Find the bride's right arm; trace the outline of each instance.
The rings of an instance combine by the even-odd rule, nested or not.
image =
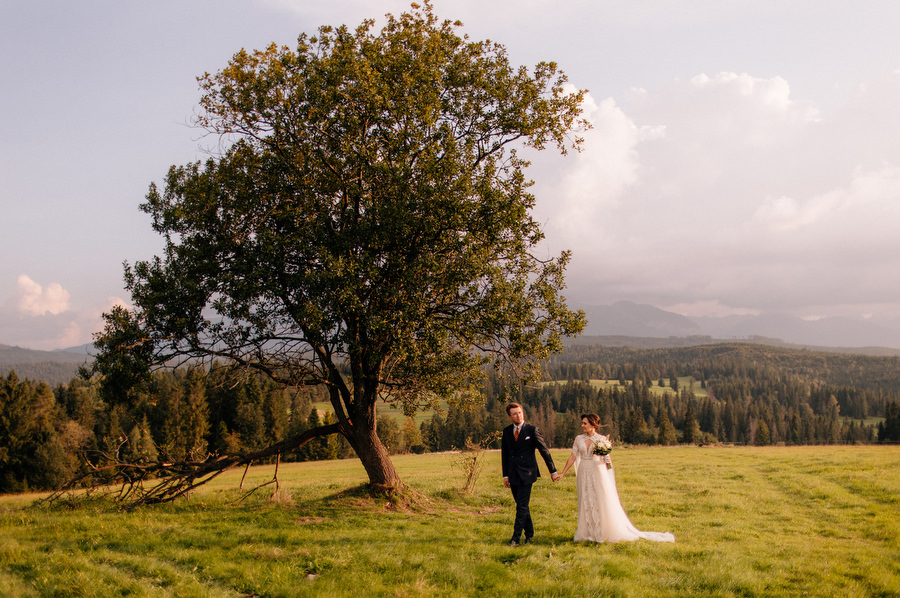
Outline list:
[[[571,467],[577,457],[574,452],[570,454],[569,458],[566,463],[560,474],[563,477]]]
[[[561,477],[565,475],[567,471],[571,468],[577,457],[576,452],[577,448],[578,436],[576,436],[575,443],[573,446],[573,450],[560,474]]]

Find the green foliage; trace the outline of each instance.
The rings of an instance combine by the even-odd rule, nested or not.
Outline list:
[[[451,455],[404,456],[394,459],[405,482],[421,496],[419,507],[403,509],[349,490],[365,480],[365,472],[356,460],[281,465],[280,474],[285,497],[277,502],[254,496],[236,506],[234,488],[242,472],[230,472],[196,492],[191,501],[122,513],[101,503],[74,509],[23,508],[23,498],[0,497],[0,592],[8,595],[173,596],[437,596],[668,597],[697,596],[716,598],[895,596],[900,592],[900,521],[897,517],[900,478],[889,473],[900,467],[900,446],[832,447],[702,448],[697,447],[616,448],[616,479],[623,506],[639,529],[673,531],[676,543],[576,544],[571,541],[576,525],[576,481],[571,477],[554,484],[544,479],[535,486],[531,506],[537,532],[534,545],[512,549],[505,545],[515,511],[509,491],[501,485],[499,452],[488,452],[486,470],[469,496],[456,493],[464,475],[450,467]],[[271,479],[272,466],[252,467],[247,483]],[[567,450],[556,450],[556,461],[565,460]]]
[[[758,446],[763,446],[767,445],[771,443],[770,432],[768,426],[765,421],[761,421],[758,428],[754,438],[754,444]]]
[[[687,444],[700,444],[702,440],[700,427],[695,415],[693,401],[688,401],[684,419],[682,441]]]
[[[878,433],[878,439],[881,441],[889,441],[900,442],[900,403],[896,402],[891,402],[886,405],[884,422],[879,424]]]
[[[676,444],[677,440],[674,427],[669,418],[665,410],[660,410],[660,414],[658,420],[658,425],[659,429],[657,439],[657,443],[661,445],[669,445]]]
[[[511,396],[526,406],[526,418],[541,426],[553,447],[568,446],[578,431],[577,423],[582,413],[598,413],[614,438],[627,444],[668,444],[678,441],[689,444],[729,443],[744,444],[802,444],[867,443],[879,439],[876,430],[887,405],[900,399],[900,371],[897,358],[815,353],[747,344],[722,344],[687,348],[657,349],[574,345],[545,364],[545,383],[514,390],[496,376],[488,376],[484,388],[487,406],[479,412],[458,413],[451,410],[421,427],[429,450],[447,450],[465,441],[457,429],[473,435],[501,428],[505,420],[497,406]],[[659,387],[654,380],[679,379],[677,394],[667,385]]]
[[[554,63],[540,63],[531,70],[511,66],[502,45],[471,41],[455,33],[459,25],[438,20],[428,2],[388,21],[379,33],[368,20],[356,29],[323,27],[315,37],[300,35],[296,48],[276,47],[236,54],[223,70],[199,78],[203,93],[197,124],[226,142],[219,157],[170,169],[162,192],[153,184],[142,207],[166,241],[165,256],[126,267],[126,282],[136,309],[129,315],[113,312],[99,341],[98,371],[116,396],[127,396],[118,381],[141,379],[141,366],[216,360],[262,372],[287,386],[325,385],[340,429],[369,470],[373,483],[392,486],[398,483],[375,431],[378,398],[400,403],[407,415],[445,401],[474,401],[486,362],[516,366],[526,375],[538,373],[537,363],[562,347],[560,337],[578,333],[584,326],[584,314],[570,312],[560,294],[569,253],[545,261],[532,253],[544,235],[529,213],[534,203],[516,147],[580,146],[582,92],[564,89],[566,78]]]
[[[103,382],[100,389],[102,399],[112,405],[132,405],[136,398],[149,382],[153,349],[152,345],[145,342],[142,319],[139,312],[131,312],[122,306],[116,304],[110,312],[104,314],[105,323],[103,332],[97,335],[93,346],[99,351],[90,368],[86,366],[81,369],[81,375],[87,379],[94,373],[99,373],[102,377]]]
[[[27,380],[20,381],[14,371],[5,378],[0,378],[0,493],[25,491],[31,488],[43,489],[55,487],[73,473],[75,465],[65,450],[73,445],[78,449],[82,439],[76,426],[65,426],[64,414],[50,388],[44,383],[35,384]]]
[[[480,409],[450,405],[431,418],[411,419],[395,409],[380,409],[378,432],[391,454],[461,449],[469,438],[481,438],[503,428],[508,423],[502,406],[511,396],[526,405],[527,419],[540,427],[553,447],[568,447],[579,430],[580,413],[597,412],[608,427],[604,430],[623,444],[658,444],[663,413],[673,427],[678,442],[689,444],[802,444],[896,442],[900,374],[893,393],[871,388],[888,382],[882,358],[820,356],[761,347],[746,352],[718,344],[682,362],[678,353],[654,352],[649,360],[645,352],[626,349],[608,352],[603,363],[568,363],[569,352],[545,365],[548,376],[571,380],[513,389],[496,372],[488,371],[483,388],[485,403]],[[262,375],[248,377],[233,369],[217,365],[207,372],[198,369],[155,372],[130,405],[102,402],[96,386],[77,378],[53,389],[51,401],[47,386],[16,378],[3,380],[0,445],[6,491],[50,488],[86,467],[84,456],[96,465],[98,450],[116,453],[127,462],[147,463],[176,456],[251,452],[336,421],[323,387],[286,389]],[[297,450],[284,451],[281,462],[353,457],[353,449],[343,437],[317,438]],[[670,369],[691,374],[681,377],[679,394],[645,383]],[[627,382],[596,380],[590,376],[619,372]],[[851,372],[858,377],[853,386],[833,386]],[[206,397],[191,408],[188,396]],[[858,420],[847,413],[867,416]],[[772,363],[763,365],[766,354]]]

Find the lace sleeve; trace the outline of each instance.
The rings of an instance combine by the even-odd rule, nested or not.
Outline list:
[[[577,477],[581,462],[581,456],[579,446],[579,441],[582,436],[577,434],[573,444],[572,453],[575,457],[574,467],[574,471],[576,476]]]

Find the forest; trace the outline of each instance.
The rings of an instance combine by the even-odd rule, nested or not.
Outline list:
[[[900,358],[816,352],[737,343],[674,348],[642,349],[596,345],[572,345],[543,365],[544,380],[522,389],[492,370],[486,373],[482,405],[466,410],[451,405],[415,419],[382,404],[377,433],[392,453],[445,451],[489,443],[493,433],[508,424],[503,406],[512,399],[525,405],[527,420],[541,428],[552,447],[567,447],[578,432],[581,413],[598,413],[614,442],[621,444],[741,444],[748,445],[900,442]],[[228,452],[253,451],[333,419],[324,389],[317,387],[285,388],[261,377],[236,378],[226,366],[157,371],[148,390],[127,406],[105,404],[93,381],[77,377],[64,385],[19,378],[14,371],[0,379],[0,493],[54,489],[105,455],[130,463],[192,459]],[[341,436],[316,439],[280,459],[294,461],[353,457],[351,447]]]

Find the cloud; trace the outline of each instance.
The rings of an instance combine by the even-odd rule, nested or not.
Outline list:
[[[666,310],[690,317],[692,316],[703,317],[721,317],[735,315],[759,315],[759,310],[736,308],[723,304],[716,300],[710,300],[706,301],[699,301],[692,303],[680,303],[662,307]]]
[[[91,306],[76,313],[74,317],[68,323],[55,337],[42,341],[41,345],[57,348],[64,348],[78,346],[91,342],[94,334],[102,331],[104,323],[102,314],[111,311],[113,306],[131,307],[128,303],[119,297],[108,297],[105,303]]]
[[[580,243],[596,237],[596,227],[608,210],[619,207],[626,191],[640,182],[638,144],[644,141],[664,136],[664,127],[639,126],[623,112],[612,97],[597,103],[590,94],[586,94],[583,117],[591,123],[592,128],[583,134],[585,141],[582,150],[558,161],[539,161],[537,169],[543,171],[540,177],[543,181],[537,188],[537,194],[545,198],[536,211],[538,219],[546,223],[548,234],[571,242]]]
[[[94,334],[103,329],[102,313],[110,311],[114,305],[129,306],[120,297],[109,297],[104,301],[82,307],[69,306],[68,292],[53,290],[53,285],[49,285],[46,289],[35,283],[28,277],[23,275],[18,279],[14,295],[0,306],[0,343],[42,350],[50,350],[78,346],[91,342]],[[66,310],[54,311],[62,305],[58,302],[54,303],[51,298],[65,295]],[[23,310],[22,298],[28,299]],[[43,303],[38,299],[45,298]]]
[[[900,166],[886,165],[877,171],[870,171],[860,168],[856,169],[846,187],[838,188],[805,200],[799,200],[785,196],[766,200],[753,217],[763,228],[772,232],[785,232],[796,233],[804,229],[818,226],[830,228],[829,237],[833,240],[855,237],[861,229],[867,231],[864,239],[849,238],[857,245],[867,245],[875,235],[889,235],[888,243],[896,233],[895,229],[900,203]]]
[[[70,294],[57,283],[51,283],[45,288],[24,274],[18,277],[15,290],[16,303],[20,312],[29,316],[40,316],[46,314],[57,315],[69,309]]]
[[[900,103],[900,73],[859,88],[840,109],[824,115],[813,103],[792,98],[789,82],[781,77],[758,78],[745,73],[723,73],[672,80],[655,90],[631,89],[619,102],[608,99],[586,105],[586,112],[595,125],[584,152],[573,160],[548,163],[561,170],[537,186],[538,208],[550,246],[574,250],[568,278],[570,298],[599,305],[623,299],[674,307],[692,315],[781,311],[803,315],[825,312],[852,315],[894,302],[893,312],[900,312],[900,237],[894,229],[900,218],[900,117],[894,107]]]
[[[335,26],[345,24],[352,28],[359,24],[363,19],[375,19],[377,29],[382,26],[382,17],[387,13],[399,15],[410,10],[410,2],[406,0],[388,0],[381,3],[377,9],[373,7],[371,2],[367,0],[350,0],[342,2],[310,2],[306,0],[259,0],[260,4],[268,6],[278,11],[298,17],[310,23],[311,27],[306,32],[310,34],[314,33],[316,28],[322,25],[331,25]]]

